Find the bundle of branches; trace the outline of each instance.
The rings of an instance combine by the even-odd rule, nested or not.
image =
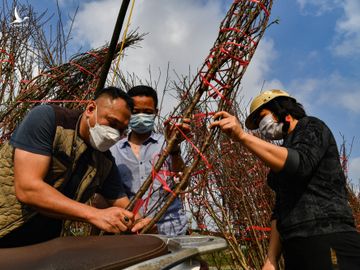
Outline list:
[[[227,239],[230,259],[225,264],[231,265],[231,269],[261,269],[263,260],[266,255],[270,231],[269,225],[273,198],[273,194],[267,186],[265,181],[268,168],[257,158],[239,143],[232,142],[227,136],[221,135],[216,144],[212,144],[209,148],[209,162],[217,165],[214,170],[193,175],[190,185],[185,194],[186,204],[190,211],[195,222],[192,226],[195,232],[202,234],[219,234]],[[202,130],[196,129],[197,137],[204,135]]]
[[[41,46],[45,45],[42,38],[44,34],[41,30],[42,21],[45,14],[36,15],[30,6],[26,7],[20,5],[15,7],[15,1],[11,6],[7,1],[3,1],[0,13],[0,32],[1,36],[0,43],[0,79],[1,83],[0,90],[0,114],[6,113],[8,105],[16,98],[20,88],[27,80],[31,79],[34,73],[44,65],[41,57],[39,57],[39,51],[37,45]],[[15,9],[17,7],[17,12],[25,16],[24,11],[29,19],[23,23],[19,24],[12,24]],[[4,132],[4,128],[5,124],[1,118],[1,131]],[[49,50],[52,49],[48,47],[45,49]],[[42,55],[44,56],[47,51]]]
[[[185,189],[189,179],[196,172],[214,171],[213,163],[214,159],[210,158],[217,155],[209,145],[213,145],[220,149],[217,129],[208,130],[209,119],[215,111],[224,110],[231,111],[236,94],[243,76],[268,25],[268,21],[272,4],[272,0],[251,0],[241,1],[235,0],[231,6],[220,26],[219,35],[204,64],[192,82],[179,86],[181,101],[170,117],[173,122],[186,118],[193,118],[199,122],[197,129],[203,131],[190,139],[178,129],[170,139],[165,149],[154,166],[153,172],[147,179],[131,202],[129,208],[133,208],[146,192],[154,179],[154,175],[158,172],[175,144],[178,136],[185,136],[190,155],[185,161],[187,165],[173,191],[172,195],[177,195]],[[150,223],[142,232],[149,230],[165,212],[176,196],[169,196]]]
[[[67,40],[62,38],[63,29],[59,30],[56,41],[47,40],[41,21],[43,14],[38,18],[29,5],[28,10],[29,23],[15,26],[7,23],[7,16],[12,17],[9,13],[1,18],[2,32],[3,37],[1,41],[0,54],[1,63],[0,68],[0,77],[2,81],[0,96],[1,100],[0,115],[0,143],[9,138],[15,128],[31,108],[41,103],[56,102],[68,107],[80,107],[83,101],[91,98],[99,78],[99,74],[104,63],[107,52],[107,46],[74,56],[68,63],[60,64],[66,53]],[[128,35],[123,47],[128,47],[141,40],[142,36],[133,32]],[[118,44],[114,58],[117,57],[121,46]]]
[[[360,195],[359,191],[354,191],[356,190],[352,187],[350,186],[348,187],[349,195],[349,202],[351,207],[353,211],[355,221],[357,228],[357,229],[360,233]]]
[[[349,195],[349,203],[353,211],[354,216],[358,231],[360,231],[360,192],[359,190],[360,186],[354,186],[351,182],[352,179],[349,179],[348,174],[348,161],[351,154],[352,144],[353,146],[353,141],[351,142],[349,150],[348,150],[346,146],[347,146],[346,141],[344,136],[342,136],[342,143],[340,147],[340,159],[342,167],[345,173],[345,176],[347,180],[347,188]]]
[[[31,79],[26,81],[26,84],[20,88],[18,94],[13,98],[7,101],[0,113],[0,120],[2,123],[2,133],[1,140],[6,139],[12,132],[18,123],[30,109],[40,103],[54,102],[64,104],[68,107],[79,107],[80,105],[93,97],[93,93],[97,84],[103,63],[104,63],[107,52],[107,46],[100,48],[78,55],[71,59],[68,63],[48,69]],[[131,46],[142,38],[137,34],[132,32],[128,37],[124,47]],[[119,52],[120,44],[117,47],[117,52]],[[113,57],[116,58],[117,54]]]

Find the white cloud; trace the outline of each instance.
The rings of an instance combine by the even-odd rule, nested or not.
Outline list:
[[[357,102],[360,98],[360,86],[358,82],[334,72],[334,73],[324,78],[305,78],[294,80],[290,83],[289,89],[293,90],[296,97],[303,105],[311,111],[314,108],[319,108],[323,106],[338,108],[342,108],[351,113],[360,114],[360,104]]]
[[[358,114],[360,114],[360,106],[359,102],[360,98],[360,91],[359,91],[352,93],[353,92],[344,93],[341,98],[340,100],[343,105],[344,106],[350,110]]]
[[[126,70],[135,72],[143,77],[147,77],[149,64],[153,70],[157,70],[159,66],[164,73],[169,61],[172,68],[179,74],[187,74],[190,65],[193,74],[202,63],[208,53],[214,42],[218,32],[219,24],[223,16],[219,3],[215,1],[209,1],[204,5],[197,4],[190,0],[180,1],[157,0],[156,5],[152,2],[146,1],[142,3],[142,9],[138,11],[138,16],[133,20],[132,27],[139,27],[140,32],[149,32],[140,46],[143,47],[127,51],[127,57],[124,59],[123,66]]]
[[[315,104],[318,99],[313,97],[316,95],[320,93],[321,88],[322,80],[317,78],[302,78],[300,79],[296,79],[292,80],[289,84],[289,89],[288,89],[295,98],[307,108],[311,109],[311,106],[318,106]]]
[[[359,189],[360,181],[360,157],[357,157],[349,160],[348,176],[350,180],[351,180],[353,184],[358,185]]]
[[[77,45],[85,46],[90,46],[91,48],[95,48],[103,45],[111,40],[111,37],[119,10],[119,1],[109,0],[104,0],[100,1],[93,1],[82,5],[77,15],[74,25],[73,31],[74,41]]]
[[[360,98],[360,86],[357,82],[345,77],[335,73],[330,76],[322,80],[320,86],[323,90],[320,97],[319,101],[323,104],[332,104],[336,107],[338,105],[350,112],[360,114],[360,104],[357,102]]]
[[[149,1],[136,1],[130,29],[134,29],[139,28],[139,33],[149,33],[141,44],[141,48],[127,52],[126,61],[128,65],[137,64],[131,68],[147,70],[149,63],[156,68],[168,62],[176,62],[177,66],[182,66],[182,71],[186,71],[189,65],[197,67],[199,65],[214,41],[218,30],[219,23],[222,18],[223,14],[220,14],[220,4],[216,1],[207,1],[204,5],[188,0],[174,2],[165,0]],[[88,44],[92,47],[98,47],[110,40],[120,5],[118,0],[105,0],[101,1],[95,1],[83,5],[78,15],[74,28],[74,34],[77,38],[77,43]]]
[[[278,88],[283,89],[283,84],[279,80],[275,79],[268,81],[264,81],[268,74],[271,70],[271,64],[273,60],[277,57],[277,52],[273,40],[264,38],[260,41],[259,45],[249,66],[247,69],[242,81],[243,92],[239,93],[244,95],[243,102],[244,100],[244,106],[248,104],[250,100],[260,93],[260,91],[274,88]]]
[[[334,53],[339,56],[349,56],[360,55],[360,1],[358,0],[345,0],[343,3],[344,15],[341,19],[337,21],[336,28],[337,35],[335,39],[334,46]]]
[[[58,0],[59,5],[62,6],[66,5],[68,1],[66,0]]]
[[[143,56],[140,57],[150,57],[147,62],[153,62],[155,57],[161,60],[165,58],[163,52],[171,56],[180,58],[187,55],[193,55],[198,52],[197,46],[203,49],[204,44],[209,47],[215,36],[218,24],[221,17],[218,13],[219,7],[215,2],[210,1],[204,6],[197,5],[188,0],[184,1],[172,2],[161,0],[155,2],[144,1],[137,1],[134,9],[134,13],[131,25],[133,29],[139,27],[139,32],[144,33],[149,33],[142,44],[142,48],[153,48],[144,54],[142,49],[135,50]],[[78,16],[75,28],[80,35],[79,41],[90,43],[91,46],[99,46],[110,40],[119,7],[119,2],[115,0],[106,0],[85,4]],[[157,50],[156,55],[147,55],[153,50]]]
[[[336,56],[349,56],[360,55],[360,1],[358,0],[297,0],[297,2],[303,15],[312,15],[319,16],[338,8],[342,9],[344,14],[336,22],[334,41],[331,48]]]
[[[56,3],[57,1],[59,4],[59,6],[63,7],[68,5],[70,4],[74,4],[74,0],[54,0],[52,1]]]
[[[303,15],[311,15],[320,16],[327,12],[331,11],[332,10],[339,5],[341,1],[339,0],[297,0],[297,2]]]

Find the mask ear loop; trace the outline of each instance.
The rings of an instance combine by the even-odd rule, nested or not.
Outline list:
[[[95,126],[98,122],[97,121],[97,104],[95,103],[96,104],[95,113]]]
[[[288,114],[285,118],[285,122],[283,127],[283,131],[285,135],[288,131],[290,126],[291,119],[291,116],[289,115]]]

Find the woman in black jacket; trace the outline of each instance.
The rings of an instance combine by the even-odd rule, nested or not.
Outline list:
[[[271,270],[278,269],[277,263],[282,251],[285,261],[286,270],[300,269],[305,270],[322,270],[333,269],[333,264],[337,263],[340,270],[360,270],[360,235],[356,230],[352,213],[347,200],[346,180],[340,162],[336,142],[329,128],[320,120],[314,117],[307,116],[302,106],[286,92],[281,90],[270,90],[262,93],[254,99],[250,107],[250,113],[246,120],[245,125],[250,130],[259,129],[262,136],[269,140],[284,140],[281,146],[270,143],[244,131],[237,118],[226,112],[219,112],[214,115],[215,120],[210,126],[219,128],[233,139],[239,141],[269,166],[271,170],[268,176],[268,185],[275,191],[276,199],[272,217],[272,229],[267,257],[262,270]]]

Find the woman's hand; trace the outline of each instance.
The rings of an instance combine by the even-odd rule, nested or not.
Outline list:
[[[278,268],[277,263],[275,263],[271,260],[267,258],[262,268],[262,270],[278,270]]]
[[[226,134],[232,139],[239,141],[241,141],[242,138],[246,133],[243,129],[238,119],[234,116],[225,111],[222,111],[215,113],[213,117],[215,121],[211,123],[210,128],[218,127]]]

